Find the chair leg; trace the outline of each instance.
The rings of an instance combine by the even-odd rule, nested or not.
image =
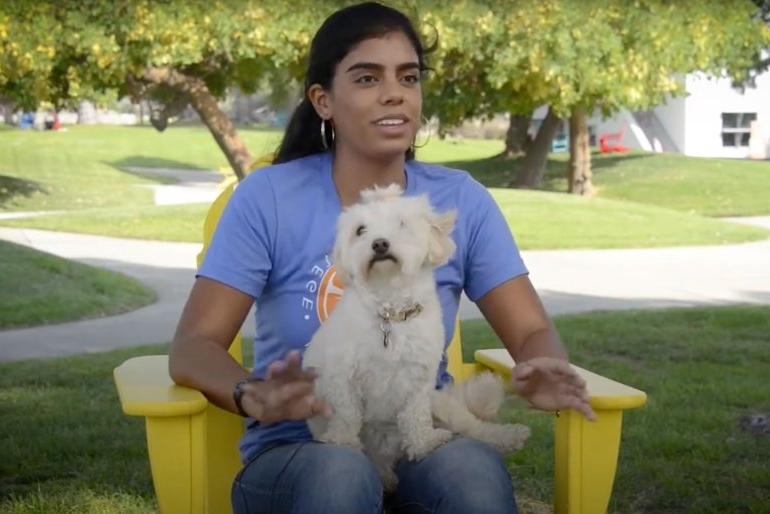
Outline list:
[[[209,403],[206,413],[207,432],[206,447],[205,468],[206,478],[205,512],[215,514],[232,514],[231,495],[231,490],[234,478],[242,466],[236,442],[240,440],[244,432],[244,419]]]
[[[556,421],[555,436],[555,514],[606,514],[613,486],[617,466],[622,425],[622,410],[602,410],[597,412],[597,421],[591,422],[575,411],[567,411],[560,414]]]
[[[165,417],[146,417],[146,430],[149,455],[155,492],[161,514],[204,514],[204,481],[203,456],[205,436],[204,423],[204,413],[191,416]]]

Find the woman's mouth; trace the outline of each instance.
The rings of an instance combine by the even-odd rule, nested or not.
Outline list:
[[[408,120],[404,117],[385,117],[374,122],[374,124],[384,135],[400,136],[406,133],[408,129]]]

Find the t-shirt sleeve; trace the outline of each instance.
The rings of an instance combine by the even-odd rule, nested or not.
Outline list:
[[[487,189],[469,176],[469,184],[466,188],[469,212],[468,246],[465,256],[465,292],[469,299],[476,302],[494,288],[511,279],[528,273],[510,228],[501,210]]]
[[[203,263],[195,277],[204,277],[215,280],[251,296],[256,299],[260,296],[267,282],[273,261],[274,238],[277,231],[277,222],[275,198],[269,180],[263,176],[259,176],[264,172],[256,172],[236,188],[221,217]]]

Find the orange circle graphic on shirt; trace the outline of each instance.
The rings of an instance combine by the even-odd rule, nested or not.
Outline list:
[[[344,284],[332,265],[326,272],[321,280],[316,301],[318,318],[321,323],[326,321],[337,304],[344,294]]]

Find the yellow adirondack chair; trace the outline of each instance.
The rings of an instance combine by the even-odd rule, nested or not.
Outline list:
[[[114,378],[125,415],[145,417],[148,451],[157,500],[161,514],[230,514],[230,488],[235,475],[241,466],[237,444],[244,431],[243,418],[212,405],[200,391],[175,385],[168,375],[168,355],[151,355],[129,359],[114,370]],[[563,412],[555,418],[555,491],[554,506],[556,514],[598,514],[606,512],[613,485],[618,458],[623,410],[644,406],[646,399],[645,393],[575,366],[587,383],[592,405],[599,419],[592,424],[573,411]],[[475,364],[463,363],[459,320],[448,352],[449,370],[458,382],[488,368],[509,377],[514,364],[506,350],[480,350],[475,353]],[[211,206],[204,224],[204,247],[197,259],[200,265],[222,212],[237,184],[229,184]],[[240,332],[228,351],[239,362],[243,363],[242,338]]]

